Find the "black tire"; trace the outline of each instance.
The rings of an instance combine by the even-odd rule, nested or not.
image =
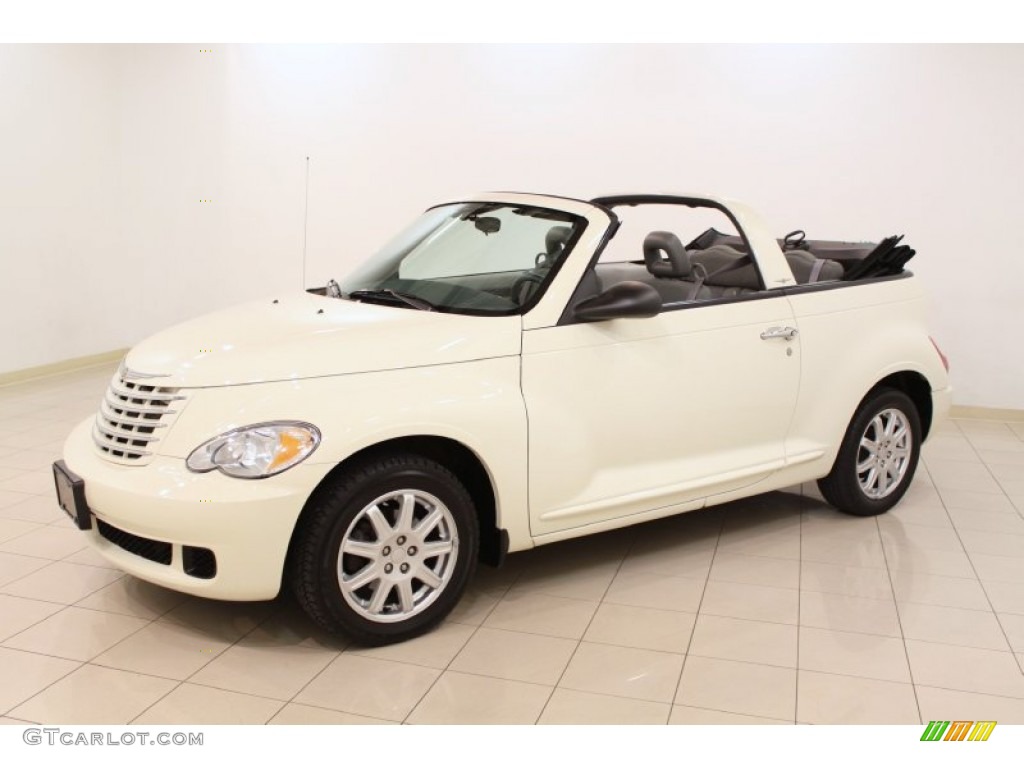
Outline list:
[[[899,502],[910,486],[919,460],[922,432],[919,413],[913,401],[901,391],[890,388],[881,388],[869,394],[858,408],[847,430],[830,474],[818,481],[818,487],[827,501],[842,512],[860,516],[874,516],[886,512]],[[867,439],[867,434],[875,435],[876,427],[872,425],[877,416],[883,424],[889,424],[884,415],[895,413],[901,415],[906,424],[910,442],[906,465],[901,475],[883,495],[874,498],[862,485],[862,480],[857,471],[858,464],[869,459],[868,449],[861,446],[862,438]],[[864,483],[868,482],[869,476],[865,474]],[[880,486],[875,492],[881,493]]]
[[[311,498],[295,532],[290,560],[291,586],[301,607],[315,622],[333,634],[343,634],[363,645],[380,645],[410,639],[436,626],[456,605],[477,564],[479,543],[478,522],[473,500],[456,476],[443,465],[419,455],[403,453],[362,462],[322,486]],[[402,500],[411,494],[415,501],[410,519],[423,528],[431,511],[443,508],[441,521],[418,542],[412,531],[400,523]],[[360,590],[341,589],[342,571],[348,579],[359,574],[381,574]],[[436,569],[446,576],[441,586],[434,588],[414,577],[418,573],[429,576],[420,566]],[[416,600],[414,611],[405,611],[400,586],[387,587],[393,578],[410,584],[405,596]],[[375,551],[372,557],[348,554],[340,558],[343,540],[348,548],[364,546]],[[451,554],[431,556],[424,553],[452,541]],[[382,537],[376,523],[383,518],[393,529]],[[383,608],[374,609],[377,590],[384,589]],[[410,574],[409,578],[398,574],[403,565]],[[408,530],[408,541],[399,535]],[[399,497],[397,491],[413,492]]]

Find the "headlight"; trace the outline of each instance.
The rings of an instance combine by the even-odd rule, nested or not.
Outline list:
[[[193,450],[186,460],[187,467],[194,472],[206,472],[216,469],[232,477],[251,479],[265,478],[287,470],[307,458],[318,446],[321,438],[319,430],[313,425],[302,422],[279,421],[252,425],[236,429],[209,440]]]

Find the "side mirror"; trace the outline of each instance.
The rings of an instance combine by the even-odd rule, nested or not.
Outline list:
[[[577,304],[574,308],[573,313],[576,319],[584,321],[597,321],[621,318],[650,318],[659,314],[662,306],[661,297],[653,287],[637,281],[623,281],[612,286],[600,294]]]

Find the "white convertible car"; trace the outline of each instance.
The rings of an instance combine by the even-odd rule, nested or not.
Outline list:
[[[800,231],[777,241],[749,208],[736,203],[700,196],[626,195],[587,201],[529,194],[486,194],[433,208],[346,279],[312,290],[248,303],[165,330],[131,349],[94,416],[74,429],[54,470],[59,502],[103,557],[139,578],[195,595],[234,600],[269,600],[286,584],[317,623],[367,644],[413,637],[436,624],[455,606],[478,561],[498,565],[507,552],[698,509],[814,479],[836,508],[855,515],[877,515],[898,503],[912,481],[922,441],[950,405],[946,360],[928,336],[921,285],[903,266],[914,252],[893,237],[876,244],[808,241]]]

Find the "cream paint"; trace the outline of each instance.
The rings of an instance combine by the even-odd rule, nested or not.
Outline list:
[[[545,481],[531,483],[532,533],[540,536],[567,527],[605,520],[707,496],[710,490],[725,491],[757,482],[783,463],[785,438],[800,384],[800,356],[786,355],[787,341],[760,339],[759,334],[769,327],[795,325],[788,300],[780,294],[775,298],[664,312],[653,319],[624,319],[529,331],[524,334],[522,387],[530,420],[530,476]]]
[[[476,317],[437,313],[422,313],[410,308],[343,302],[323,296],[291,292],[203,316],[155,334],[132,349],[125,362],[130,370],[160,377],[161,386],[206,387],[339,375],[463,362],[479,359],[518,355],[521,347],[521,317]]]
[[[109,544],[93,530],[87,534],[90,543],[117,566],[144,579],[193,594],[239,600],[267,599],[277,594],[291,532],[307,498],[324,476],[339,462],[363,448],[405,435],[432,435],[454,439],[471,449],[484,461],[496,492],[499,523],[509,531],[510,545],[517,550],[532,546],[526,518],[526,421],[518,383],[518,356],[390,371],[189,390],[184,406],[155,448],[156,456],[146,466],[126,466],[101,457],[91,441],[92,418],[79,425],[66,442],[64,458],[70,468],[85,479],[87,502],[99,517],[133,534],[163,541],[209,547],[217,553],[218,575],[211,581],[186,577],[178,567],[157,566]],[[232,428],[277,419],[303,420],[316,424],[324,435],[321,445],[305,462],[279,475],[259,481],[231,479],[216,471],[198,475],[186,469],[184,459],[197,445]]]
[[[559,317],[602,239],[590,227],[537,305],[522,318],[447,316],[302,295],[242,307],[158,333],[128,354],[129,365],[159,377],[140,380],[150,385],[179,387],[178,411],[151,449],[155,456],[134,466],[100,457],[84,421],[66,441],[65,461],[85,482],[87,502],[97,516],[133,534],[174,543],[176,561],[166,568],[118,550],[92,531],[87,536],[100,553],[129,573],[185,592],[228,599],[267,599],[277,594],[292,529],[308,497],[332,468],[362,449],[405,436],[437,436],[460,442],[482,460],[495,493],[498,526],[508,532],[510,550],[635,523],[821,477],[829,471],[850,416],[869,388],[889,373],[914,370],[931,382],[937,419],[949,408],[948,379],[925,330],[921,287],[916,277],[789,295],[776,286],[757,298],[713,305],[683,305],[650,318],[552,326],[546,318]],[[196,446],[230,429],[275,420],[299,420],[317,425],[324,439],[307,461],[268,480],[242,480],[187,471],[184,460]],[[757,216],[737,206],[736,214],[767,284],[791,284],[788,264]],[[194,579],[181,572],[180,547],[184,544],[214,548],[219,565],[215,579]],[[579,211],[596,225],[609,215],[590,205],[539,196],[493,194],[474,197]],[[798,327],[796,339],[762,338],[762,332],[777,325]],[[202,338],[214,352],[192,352]]]

